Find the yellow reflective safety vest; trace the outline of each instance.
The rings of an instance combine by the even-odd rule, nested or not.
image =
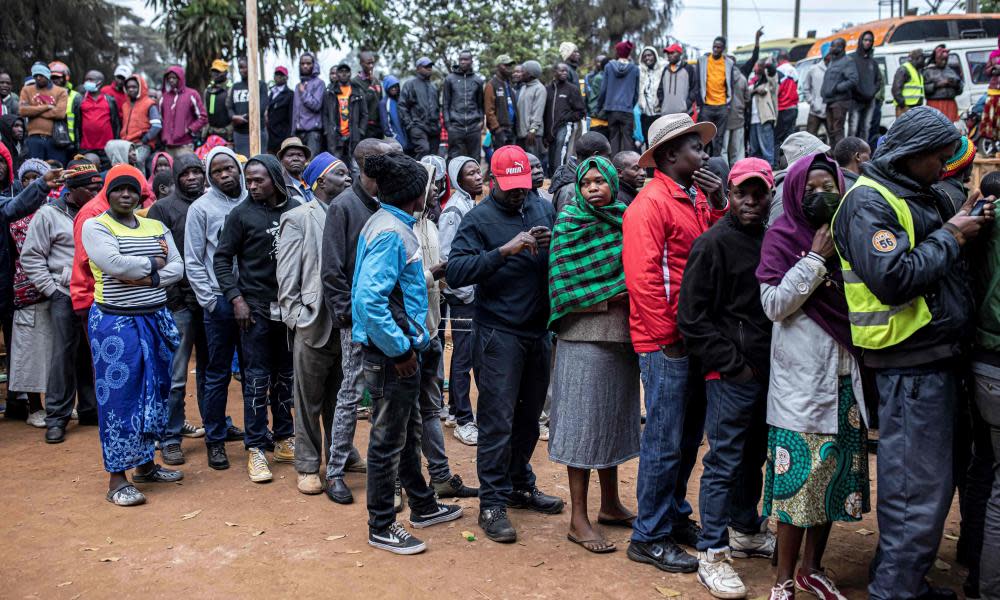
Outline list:
[[[915,106],[923,102],[925,95],[925,90],[923,77],[911,63],[907,62],[901,66],[909,72],[909,79],[903,86],[901,92],[905,106]]]
[[[896,345],[907,339],[932,320],[932,315],[923,296],[917,297],[904,304],[893,306],[883,304],[854,272],[849,262],[843,256],[838,249],[838,254],[841,264],[853,343],[860,348],[879,350]],[[893,209],[899,222],[912,244],[915,238],[912,214],[906,202],[893,194],[885,186],[870,178],[861,176],[849,192],[859,187],[868,187],[877,191]],[[882,238],[877,231],[871,243],[895,244],[894,236],[887,230]],[[832,221],[835,221],[840,211],[839,207]]]
[[[75,121],[76,115],[73,109],[75,100],[80,94],[72,89],[68,89],[67,110],[66,121],[70,140],[75,143],[76,141],[75,137],[76,133],[75,126]]]

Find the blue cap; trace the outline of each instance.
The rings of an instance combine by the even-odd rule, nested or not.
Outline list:
[[[433,61],[428,57],[424,56],[417,59],[416,66],[419,67],[429,66],[433,65]]]
[[[313,158],[303,173],[302,177],[306,184],[311,189],[315,189],[317,180],[339,164],[344,164],[342,161],[328,152],[322,152]]]
[[[31,66],[31,74],[34,78],[34,76],[41,75],[48,79],[51,78],[51,71],[48,66],[42,63],[37,63]]]

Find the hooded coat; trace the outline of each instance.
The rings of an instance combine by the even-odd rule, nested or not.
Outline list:
[[[598,110],[606,112],[632,112],[639,99],[639,69],[632,61],[612,60],[605,66],[602,86],[598,100]]]
[[[889,348],[865,351],[863,363],[872,368],[912,367],[958,356],[962,343],[972,332],[973,298],[958,240],[942,226],[957,212],[951,202],[943,193],[915,181],[898,169],[898,161],[907,156],[927,152],[958,140],[959,133],[943,114],[929,107],[916,107],[897,119],[869,163],[862,165],[863,175],[880,183],[908,205],[913,220],[914,240],[906,234],[895,212],[877,191],[869,187],[854,187],[846,195],[834,221],[834,240],[840,254],[851,266],[853,271],[882,303],[892,306],[903,304],[923,295],[933,319],[905,340]],[[889,249],[873,244],[875,237],[895,241]]]
[[[135,80],[140,88],[136,101],[127,97],[121,106],[121,139],[135,143],[148,144],[155,142],[162,128],[162,121],[156,101],[149,97],[147,84],[144,76],[134,75],[127,80]]]
[[[639,107],[642,115],[649,116],[656,116],[661,114],[660,105],[660,98],[662,94],[661,81],[668,61],[658,58],[656,48],[652,46],[644,46],[640,53],[639,76]],[[657,59],[652,68],[648,67],[642,62],[641,57],[649,50]]]
[[[106,144],[104,149],[111,166],[122,164],[129,164],[129,160],[128,155],[134,143],[119,139],[110,141]],[[142,202],[143,206],[149,206],[156,202],[156,196],[148,179],[142,179]]]
[[[389,96],[389,89],[400,85],[399,79],[393,75],[389,75],[384,78],[382,87],[384,95],[378,104],[379,116],[385,136],[395,138],[400,144],[404,150],[408,150],[409,144],[405,128],[401,120],[398,101],[398,96],[396,100]]]
[[[201,193],[191,196],[185,195],[181,187],[180,178],[185,171],[194,168],[205,171],[203,162],[193,154],[187,153],[179,155],[173,165],[174,191],[153,205],[147,214],[148,218],[158,220],[165,224],[170,231],[183,260],[184,254],[186,221],[188,212],[193,202],[200,197]],[[167,289],[168,307],[172,310],[187,308],[198,311],[199,305],[186,276]]]
[[[447,172],[452,192],[447,205],[438,220],[440,255],[442,260],[447,260],[450,253],[451,247],[463,218],[476,204],[474,199],[458,185],[458,177],[463,167],[468,163],[478,161],[466,156],[460,156],[449,161]],[[475,300],[474,286],[466,286],[456,289],[446,287],[444,293],[466,304],[471,304]]]
[[[868,52],[863,51],[860,44],[860,38],[867,34],[873,35],[871,31],[864,31],[859,39],[858,49],[850,56],[858,75],[858,82],[854,92],[854,99],[861,103],[866,104],[871,101],[882,86],[881,72],[873,57],[874,53],[874,44]]]
[[[240,191],[238,196],[234,198],[228,196],[214,184],[210,175],[208,175],[208,190],[189,207],[185,223],[184,244],[183,252],[186,277],[199,305],[211,312],[215,309],[218,296],[222,294],[213,267],[215,253],[219,243],[220,234],[227,216],[238,205],[248,197],[242,167],[238,166],[240,183]],[[205,160],[206,170],[210,171],[211,163],[220,155],[226,155],[239,165],[234,152],[224,145],[211,149]]]
[[[20,193],[13,196],[0,196],[0,227],[7,232],[11,223],[34,213],[46,200],[49,190],[42,178],[38,178]],[[10,235],[0,235],[0,313],[7,314],[14,310],[13,301],[14,253],[12,245],[13,241]],[[7,176],[0,181],[0,191],[9,189],[16,174],[14,170],[12,157],[5,145],[0,144],[0,155],[7,168]]]
[[[200,135],[200,131],[208,123],[207,114],[201,97],[196,90],[187,87],[183,68],[175,65],[168,68],[164,77],[163,95],[160,101],[159,109],[162,123],[161,140],[167,147],[193,144],[194,138]],[[167,90],[165,76],[171,73],[175,74],[179,81],[177,89]]]
[[[350,88],[348,100],[348,126],[349,136],[348,153],[353,154],[354,147],[364,138],[368,122],[367,104],[364,89],[352,79],[347,84]],[[323,99],[323,114],[322,119],[327,147],[331,152],[341,147],[341,131],[340,127],[341,109],[338,95],[341,87],[340,81],[335,79],[326,88]],[[346,156],[341,158],[349,163],[351,159]]]
[[[301,82],[295,87],[292,111],[292,132],[313,131],[321,130],[323,126],[323,101],[325,89],[325,85],[320,76],[320,67],[317,57],[311,53],[305,53],[301,56],[308,56],[313,58],[313,68],[311,74],[307,76],[300,76]]]

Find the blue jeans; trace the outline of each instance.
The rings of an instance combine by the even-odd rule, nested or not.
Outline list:
[[[203,402],[208,357],[207,342],[202,314],[186,307],[172,312],[180,337],[180,345],[175,351],[171,365],[171,384],[168,399],[168,419],[167,426],[161,446],[173,443],[181,444],[181,432],[185,419],[185,406],[184,401],[188,376],[188,367],[192,351],[195,350],[196,362],[196,397],[200,408]]]
[[[911,600],[928,591],[925,576],[934,562],[953,494],[952,462],[954,415],[957,392],[957,377],[952,369],[935,366],[920,367],[876,370],[876,383],[879,394],[878,412],[880,437],[877,466],[879,543],[872,567],[873,578],[869,585],[870,598],[874,600]]]
[[[434,492],[423,478],[420,461],[421,427],[419,404],[421,372],[419,368],[412,377],[402,378],[396,373],[394,361],[372,347],[364,350],[363,376],[373,404],[371,428],[367,458],[367,505],[369,516],[368,524],[371,531],[384,531],[395,521],[394,500],[394,487],[397,476],[406,491],[411,512],[418,514],[429,514],[437,508]]]
[[[224,442],[228,425],[226,414],[228,391],[232,373],[231,368],[233,356],[239,347],[239,331],[235,319],[232,306],[222,295],[216,297],[216,305],[213,311],[204,310],[203,315],[206,338],[208,361],[205,369],[204,392],[200,399],[199,406],[206,431],[206,443]]]
[[[697,547],[700,551],[725,549],[729,544],[728,525],[743,533],[751,534],[759,532],[763,520],[756,509],[762,493],[762,468],[766,459],[768,427],[765,420],[767,387],[756,381],[741,383],[723,380],[706,381],[707,402],[705,428],[710,449],[703,458],[703,473],[700,484],[699,503],[702,531]]]
[[[421,449],[427,461],[428,471],[432,482],[441,482],[450,480],[452,476],[445,448],[441,421],[439,417],[442,401],[442,381],[439,374],[443,350],[439,338],[434,336],[426,350],[421,353],[421,373],[419,407],[422,424],[422,436]]]
[[[765,160],[773,166],[775,164],[774,147],[774,122],[755,124],[750,124],[750,156],[760,158]]]
[[[539,436],[539,419],[545,399],[550,373],[551,342],[548,334],[537,337],[521,336],[476,324],[475,332],[474,370],[479,391],[478,420],[477,472],[480,483],[479,497],[481,510],[505,507],[513,490],[534,490],[536,479],[530,465],[530,460]]]
[[[659,542],[669,538],[674,524],[685,522],[694,511],[686,498],[688,481],[696,461],[698,448],[702,437],[704,418],[703,404],[696,400],[703,389],[689,389],[689,357],[671,358],[660,352],[639,354],[640,371],[644,389],[647,421],[642,434],[637,484],[638,514],[633,526],[632,541],[648,543]],[[700,380],[696,377],[693,382],[700,385]]]
[[[273,440],[278,441],[293,437],[294,431],[292,416],[293,398],[293,365],[292,354],[288,347],[288,331],[283,322],[270,320],[260,315],[254,315],[255,320],[250,329],[242,334],[244,414],[245,436],[245,448],[264,448],[269,445],[268,414],[269,405],[273,420]]]
[[[32,158],[37,158],[44,161],[51,160],[57,160],[65,166],[67,162],[67,150],[58,148],[54,144],[50,136],[40,135],[27,135],[26,143],[28,151],[28,156]]]

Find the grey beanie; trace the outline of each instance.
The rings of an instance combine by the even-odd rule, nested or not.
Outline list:
[[[532,77],[537,79],[541,77],[542,73],[542,68],[541,64],[537,61],[533,60],[529,60],[524,62],[522,66],[525,72]]]

